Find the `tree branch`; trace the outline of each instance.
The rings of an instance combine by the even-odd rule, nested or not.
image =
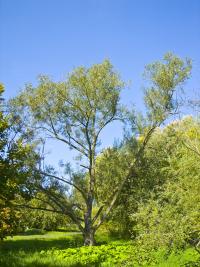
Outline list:
[[[200,153],[197,147],[192,147],[194,146],[189,145],[183,141],[184,142],[182,142],[185,147],[196,154],[200,157]]]
[[[74,187],[75,188],[80,192],[85,200],[87,199],[87,197],[84,191],[76,185],[73,183],[57,176],[56,175],[45,173],[47,172],[40,171],[40,174],[50,177],[51,177],[58,180],[63,182]]]
[[[54,135],[56,139],[65,143],[70,147],[71,147],[76,150],[82,154],[86,157],[88,158],[88,154],[84,151],[75,145],[70,142],[69,142],[63,138],[61,137],[56,133],[54,133]]]
[[[96,220],[97,220],[103,209],[105,205],[102,205],[97,212],[95,216],[94,216],[92,220],[92,224],[94,224]]]
[[[60,214],[64,214],[63,213],[62,211],[59,211],[55,209],[51,209],[39,207],[30,206],[25,204],[20,204],[22,205],[16,204],[12,204],[13,207],[24,208],[26,208],[36,210],[46,211],[53,212]]]
[[[110,203],[105,212],[98,223],[96,223],[98,224],[94,227],[96,231],[105,220],[115,204],[122,190],[125,183],[129,177],[133,175],[133,168],[134,168],[136,163],[139,159],[140,156],[147,144],[152,134],[157,126],[158,125],[153,125],[149,131],[148,132],[143,142],[143,144],[139,151],[138,152],[136,156],[136,160],[132,163],[129,169],[129,171],[128,173],[122,181],[120,185],[114,194],[114,195]]]

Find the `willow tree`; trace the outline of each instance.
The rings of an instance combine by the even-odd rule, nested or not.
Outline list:
[[[34,129],[35,133],[42,133],[42,136],[53,138],[79,153],[79,173],[74,173],[70,178],[59,176],[57,172],[52,172],[48,169],[38,169],[43,181],[39,186],[40,190],[47,195],[48,201],[52,207],[52,211],[61,213],[70,217],[73,222],[77,224],[83,235],[85,245],[93,245],[95,242],[94,236],[96,231],[106,219],[114,206],[126,181],[133,173],[134,167],[137,161],[145,147],[155,128],[163,122],[174,109],[173,97],[176,87],[188,78],[190,71],[190,62],[185,62],[178,58],[170,54],[165,57],[165,63],[158,62],[148,67],[147,71],[153,84],[151,88],[147,89],[145,93],[145,100],[148,111],[147,117],[148,123],[144,128],[144,139],[143,143],[136,153],[131,162],[112,188],[107,192],[107,196],[102,205],[98,204],[98,192],[97,187],[101,186],[96,179],[96,159],[98,157],[101,133],[108,125],[117,120],[123,120],[123,110],[120,103],[120,93],[124,85],[120,78],[113,68],[109,61],[105,60],[102,64],[96,64],[89,68],[79,67],[72,72],[65,81],[59,82],[54,82],[47,77],[41,76],[37,88],[30,85],[16,98],[12,102],[12,106],[26,125],[27,129]],[[62,187],[58,190],[52,190],[45,181],[45,177],[51,183],[55,180],[58,185],[64,184],[68,185],[70,189],[67,193]],[[107,180],[102,177],[102,183]],[[100,171],[98,168],[98,177]]]

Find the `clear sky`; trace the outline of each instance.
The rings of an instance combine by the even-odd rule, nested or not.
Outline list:
[[[0,80],[6,87],[6,98],[16,95],[25,83],[35,83],[38,74],[47,74],[58,80],[64,78],[66,74],[75,67],[81,65],[89,66],[92,64],[101,62],[104,58],[109,58],[122,77],[126,81],[132,80],[130,88],[123,93],[122,99],[125,104],[131,101],[135,103],[138,109],[142,109],[142,73],[145,65],[161,58],[165,52],[171,51],[182,57],[188,56],[194,60],[192,77],[186,86],[188,97],[194,97],[194,92],[200,92],[200,0],[0,0]],[[120,125],[114,125],[104,133],[104,145],[111,144],[114,136],[118,137],[120,133]],[[58,156],[53,155],[52,159],[58,160]],[[65,154],[61,148],[60,155]]]

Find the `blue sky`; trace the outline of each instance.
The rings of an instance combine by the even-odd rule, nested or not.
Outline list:
[[[136,104],[137,108],[142,110],[142,73],[145,65],[161,58],[165,52],[171,51],[182,57],[188,56],[193,59],[193,68],[192,77],[186,86],[188,97],[194,98],[196,92],[200,92],[200,0],[194,0],[67,0],[0,0],[0,81],[4,83],[6,90],[5,96],[8,98],[15,95],[23,88],[25,83],[31,82],[35,84],[38,74],[47,74],[57,80],[63,79],[67,73],[77,66],[82,65],[88,66],[92,64],[101,62],[104,58],[109,58],[122,77],[126,81],[132,81],[129,89],[125,90],[122,96],[122,102],[127,103],[132,102]],[[114,125],[104,132],[104,146],[112,143],[114,136],[119,138],[121,131],[119,125]],[[58,156],[53,155],[52,160],[58,160]],[[60,155],[65,154],[64,150],[60,149]]]

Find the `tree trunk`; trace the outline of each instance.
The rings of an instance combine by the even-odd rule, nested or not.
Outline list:
[[[84,231],[83,235],[84,241],[84,246],[94,246],[96,244],[94,236],[95,233],[93,229],[90,228],[90,229]]]
[[[95,240],[94,236],[95,232],[94,228],[92,226],[91,214],[91,210],[89,210],[85,215],[85,227],[83,231],[84,245],[85,246],[91,246],[95,245]]]
[[[85,226],[83,231],[84,245],[85,246],[91,246],[95,245],[95,240],[94,236],[95,232],[94,228],[92,226],[92,207],[93,199],[91,191],[90,193],[87,200],[87,210],[85,214],[84,215],[84,220]]]

